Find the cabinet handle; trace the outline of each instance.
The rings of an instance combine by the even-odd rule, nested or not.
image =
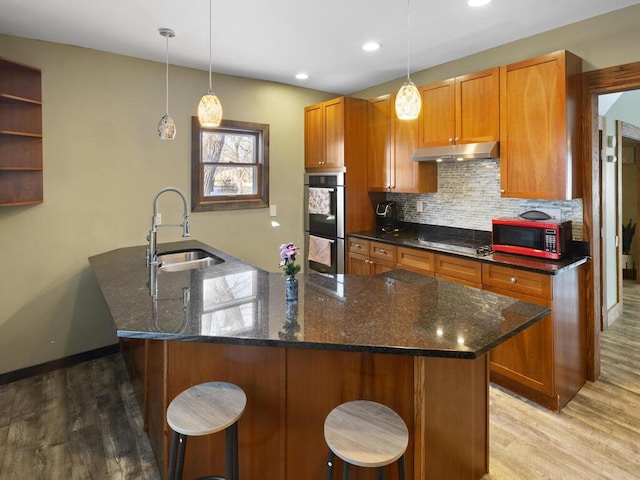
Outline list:
[[[450,136],[448,140],[451,145],[453,142],[453,138],[451,137]]]
[[[505,193],[505,190],[504,189],[500,189],[500,193]]]
[[[456,136],[454,140],[456,145],[457,143],[458,145],[459,139],[459,137]]]
[[[386,256],[387,252],[387,251],[383,249],[379,249],[379,250],[381,254],[385,254]]]
[[[515,277],[511,277],[510,279],[510,283],[514,284],[517,283],[517,279]]]

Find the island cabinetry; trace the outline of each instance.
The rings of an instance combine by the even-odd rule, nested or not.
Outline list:
[[[248,479],[269,478],[285,478],[283,461],[273,461],[284,458],[285,431],[281,429],[285,422],[285,373],[286,349],[263,347],[149,340],[148,352],[149,372],[147,388],[149,426],[148,435],[158,464],[163,475],[167,471],[171,432],[166,420],[166,410],[172,399],[185,389],[196,384],[211,381],[227,381],[240,386],[247,395],[247,406],[239,422],[239,455],[241,476]],[[190,437],[186,450],[184,478],[199,478],[216,473],[224,472],[224,435],[217,434],[209,436]]]
[[[490,69],[419,87],[424,107],[419,118],[419,147],[425,147],[495,141],[499,141],[499,106],[500,82],[499,67]]]
[[[436,277],[442,279],[458,283],[477,288],[482,288],[482,267],[480,262],[476,260],[438,253],[435,256],[434,262]]]
[[[366,169],[366,128],[367,104],[366,100],[347,97],[341,97],[305,107],[305,169],[340,169],[348,166],[351,161],[361,162]]]
[[[581,124],[580,120],[582,59],[567,51],[560,51],[506,66],[500,67],[500,110],[501,192],[504,197],[568,200],[581,197]]]
[[[368,101],[367,153],[368,159],[368,190],[372,192],[422,193],[437,191],[437,167],[434,163],[420,162],[412,162],[411,157],[417,148],[418,140],[418,120],[397,120],[394,105],[395,95],[384,95]]]
[[[490,353],[491,380],[554,411],[560,410],[582,386],[586,380],[586,345],[585,302],[581,292],[584,292],[584,265],[553,275],[549,275],[492,264],[483,264],[483,286],[487,290],[552,308],[552,314],[494,349]]]
[[[42,129],[41,71],[36,68],[16,63],[0,58],[0,206],[22,205],[43,203]]]
[[[397,247],[389,244],[356,238],[352,237],[348,237],[347,268],[347,273],[362,275],[374,275],[395,269],[397,268]]]

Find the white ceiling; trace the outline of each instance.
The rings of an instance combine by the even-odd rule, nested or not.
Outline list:
[[[407,1],[400,0],[213,0],[213,71],[217,72],[302,86],[334,93],[346,94],[406,75],[407,61]],[[172,28],[177,36],[169,41],[170,63],[207,71],[209,63],[209,1],[203,0],[0,0],[0,33],[79,46],[161,62],[165,60],[166,40],[157,33],[160,27]],[[467,6],[467,0],[414,0],[411,4],[411,68],[414,72],[535,34],[638,3],[640,0],[495,0],[487,6],[474,9]],[[371,40],[380,41],[383,46],[377,53],[366,53],[361,50],[362,43]],[[295,80],[294,75],[300,71],[306,71],[311,77],[305,81]]]

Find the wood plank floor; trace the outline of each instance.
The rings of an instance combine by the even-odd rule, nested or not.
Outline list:
[[[556,414],[527,402],[517,400],[512,394],[495,387],[490,388],[490,473],[484,480],[539,479],[600,479],[623,480],[640,479],[640,285],[626,282],[623,291],[624,314],[601,335],[601,376],[597,382],[588,382],[560,413]]]
[[[496,387],[491,387],[490,472],[483,480],[596,479],[626,480],[640,479],[640,285],[624,284],[624,315],[602,334],[602,376],[597,382],[587,384],[560,413],[556,414],[516,397]],[[114,355],[65,369],[0,386],[0,480],[41,479],[45,480],[90,479],[160,479],[148,441],[143,433],[140,414],[120,355]]]

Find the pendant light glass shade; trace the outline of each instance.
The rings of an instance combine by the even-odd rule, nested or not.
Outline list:
[[[212,17],[212,0],[210,0],[209,3],[209,73],[209,87],[206,94],[203,95],[198,105],[198,119],[201,127],[209,128],[218,127],[222,120],[223,112],[221,103],[215,94],[212,89]]]
[[[166,90],[166,105],[165,114],[162,116],[158,125],[158,134],[160,139],[173,140],[176,134],[176,127],[174,121],[168,112],[169,94],[169,67],[168,50],[169,38],[176,36],[173,30],[166,28],[160,28],[159,31],[160,35],[166,38],[166,72],[165,76]]]
[[[410,78],[410,0],[407,0],[407,80],[400,88],[396,96],[395,106],[397,118],[401,120],[414,120],[418,118],[421,108],[421,96],[417,88]]]
[[[210,128],[219,126],[221,122],[223,113],[222,106],[218,98],[213,91],[209,90],[206,94],[202,96],[198,106],[198,117],[201,127]]]
[[[413,120],[418,118],[421,108],[421,96],[417,88],[413,82],[408,79],[402,86],[396,95],[395,108],[398,119],[405,120]]]

